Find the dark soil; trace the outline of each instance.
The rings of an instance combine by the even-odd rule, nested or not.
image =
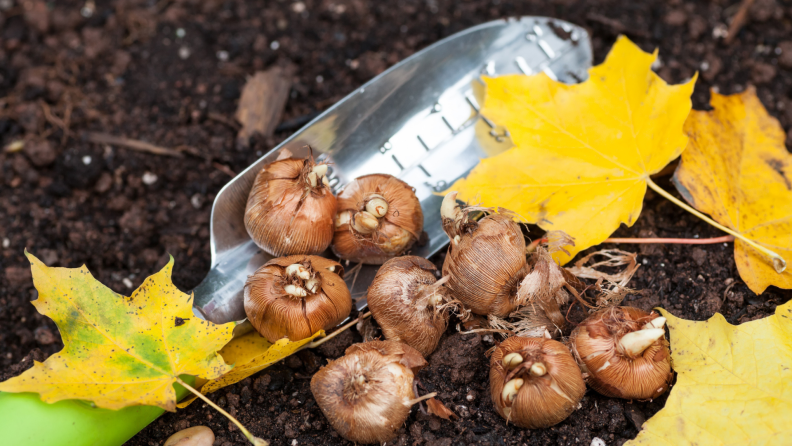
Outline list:
[[[761,101],[789,132],[792,124],[792,2],[756,0],[746,25],[730,46],[717,36],[737,11],[739,1],[512,1],[502,0],[366,2],[362,0],[287,1],[147,0],[100,1],[90,17],[80,15],[81,1],[0,0],[0,145],[24,138],[29,142],[22,153],[0,153],[0,378],[14,375],[63,347],[56,326],[28,303],[35,295],[23,251],[25,247],[49,265],[76,267],[85,263],[98,279],[120,293],[128,293],[164,264],[170,252],[176,259],[173,281],[185,291],[197,286],[209,267],[209,214],[215,194],[231,177],[285,138],[308,117],[330,106],[373,76],[425,46],[472,25],[503,17],[535,14],[562,18],[589,28],[597,62],[602,60],[619,32],[626,33],[646,50],[660,47],[660,75],[670,82],[682,82],[700,70],[693,106],[706,109],[710,88],[731,94],[756,84]],[[554,428],[528,431],[509,426],[491,409],[484,352],[494,344],[491,336],[457,334],[452,324],[441,347],[418,378],[426,391],[432,391],[461,418],[450,423],[414,410],[395,443],[402,445],[590,444],[595,436],[617,446],[636,435],[641,423],[661,408],[665,398],[650,402],[627,402],[587,393],[580,410]],[[792,293],[772,288],[756,297],[737,275],[731,244],[696,247],[674,245],[625,248],[639,251],[642,265],[631,285],[646,292],[627,301],[646,310],[658,305],[688,319],[703,320],[720,311],[733,324],[767,316]],[[360,337],[355,331],[314,351],[307,351],[210,396],[258,435],[277,445],[349,445],[331,429],[308,391],[311,373]],[[289,60],[298,67],[279,131],[245,149],[235,144],[235,130],[216,116],[232,119],[246,75]],[[709,237],[721,234],[649,191],[642,216],[633,228],[620,228],[616,236]],[[177,430],[196,425],[210,425],[217,437],[216,445],[247,444],[230,422],[205,405],[197,402],[185,410],[162,417],[130,441],[130,445],[157,445]],[[191,155],[176,159],[86,142],[84,131],[99,131],[170,147],[190,146]]]

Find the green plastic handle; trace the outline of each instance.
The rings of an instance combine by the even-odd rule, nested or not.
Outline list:
[[[0,392],[0,442],[5,446],[120,446],[165,412],[162,408],[150,406],[135,406],[115,411],[91,407],[88,403],[77,400],[66,400],[51,404],[42,402],[36,393],[10,393]],[[183,386],[174,384],[177,394],[177,399],[181,399],[189,393]],[[190,385],[194,384],[194,376],[181,376]]]

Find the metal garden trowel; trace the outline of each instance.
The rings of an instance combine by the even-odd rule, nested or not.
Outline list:
[[[560,82],[573,83],[586,79],[592,59],[589,37],[582,28],[560,20],[538,17],[525,17],[490,22],[471,28],[440,41],[399,63],[350,94],[246,169],[224,187],[216,197],[211,214],[211,270],[195,291],[195,312],[216,324],[245,319],[242,292],[247,277],[271,258],[254,244],[244,227],[243,218],[248,195],[257,174],[264,165],[274,161],[283,148],[298,156],[307,156],[305,145],[310,145],[318,159],[332,163],[328,178],[335,193],[356,177],[373,173],[392,174],[413,186],[422,205],[427,242],[412,249],[411,254],[428,257],[442,249],[448,241],[442,229],[439,210],[442,197],[435,195],[469,172],[481,158],[497,154],[511,146],[507,132],[479,114],[484,86],[479,77],[517,73],[534,74],[542,72]],[[350,290],[353,296],[363,296],[377,270],[377,266],[363,266]],[[365,299],[359,299],[356,304],[359,310],[365,306]]]

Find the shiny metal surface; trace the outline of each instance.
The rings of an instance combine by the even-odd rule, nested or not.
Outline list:
[[[213,206],[211,220],[212,267],[206,278],[195,290],[195,305],[204,317],[217,323],[245,319],[241,293],[246,277],[269,259],[250,239],[242,223],[247,197],[255,177],[262,166],[275,160],[280,150],[286,148],[298,156],[307,156],[304,146],[310,145],[317,157],[331,161],[331,185],[336,192],[355,177],[371,173],[388,173],[398,177],[414,187],[423,209],[428,243],[412,250],[412,254],[428,257],[445,247],[448,240],[441,228],[439,210],[442,197],[434,195],[468,173],[479,160],[510,147],[509,134],[478,114],[482,88],[480,77],[517,73],[533,74],[542,72],[559,81],[571,83],[585,79],[592,60],[589,38],[583,29],[559,20],[537,17],[524,17],[487,23],[469,29],[438,42],[394,66],[343,99],[237,176],[219,192]],[[363,296],[376,271],[376,267],[364,266],[356,278],[352,290],[353,298]],[[356,303],[360,309],[365,305],[365,298]],[[349,285],[353,275],[347,275]]]

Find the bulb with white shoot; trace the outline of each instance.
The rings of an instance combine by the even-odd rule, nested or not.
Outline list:
[[[578,363],[585,374],[587,383],[595,390],[603,395],[627,399],[648,400],[656,398],[668,390],[673,376],[671,369],[670,352],[664,329],[666,318],[631,307],[611,307],[592,314],[573,331],[569,339],[570,347]]]

